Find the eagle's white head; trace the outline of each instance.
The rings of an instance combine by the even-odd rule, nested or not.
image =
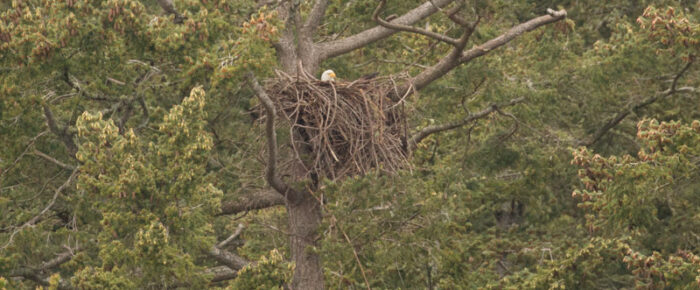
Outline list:
[[[333,70],[327,70],[323,72],[321,78],[322,81],[335,81],[336,77],[336,75]]]

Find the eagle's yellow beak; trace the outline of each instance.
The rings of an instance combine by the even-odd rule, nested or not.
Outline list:
[[[336,78],[336,74],[333,72],[331,72],[330,75],[331,78],[334,79]]]

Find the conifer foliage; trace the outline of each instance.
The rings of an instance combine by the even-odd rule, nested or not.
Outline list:
[[[0,0],[0,289],[475,289],[695,289],[700,287],[700,148],[700,9],[694,1],[614,1],[324,0]],[[338,79],[332,83],[316,80],[324,69],[334,69]]]

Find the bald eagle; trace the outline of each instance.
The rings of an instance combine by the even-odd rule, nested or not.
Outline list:
[[[327,70],[322,73],[321,80],[322,81],[328,82],[329,81],[335,81],[336,77],[336,75],[333,70]]]

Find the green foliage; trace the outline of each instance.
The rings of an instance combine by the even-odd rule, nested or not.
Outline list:
[[[267,256],[263,256],[253,265],[249,265],[240,270],[236,278],[232,281],[227,289],[284,289],[284,286],[291,281],[291,275],[293,271],[293,265],[286,261],[284,257],[276,250],[271,250]]]
[[[471,21],[483,16],[467,47],[479,45],[518,23],[543,15],[546,8],[567,8],[568,19],[524,34],[508,44],[451,72],[407,100],[408,130],[462,119],[473,112],[523,96],[526,101],[459,128],[426,138],[412,155],[412,168],[393,177],[377,173],[324,184],[317,193],[324,201],[324,222],[318,234],[327,288],[558,289],[642,288],[696,289],[700,283],[698,161],[700,149],[697,58],[699,10],[693,1],[470,1],[460,15]],[[279,289],[289,283],[294,266],[289,261],[287,217],[283,207],[242,213],[234,217],[218,215],[221,205],[264,188],[264,129],[251,120],[252,93],[244,83],[245,73],[252,72],[262,80],[278,67],[274,43],[285,28],[275,7],[258,7],[256,1],[212,0],[174,0],[185,21],[179,25],[153,1],[121,0],[0,0],[0,225],[0,289],[56,288],[69,281],[77,289],[141,289],[225,287],[232,289]],[[452,46],[412,32],[400,33],[321,64],[348,82],[369,72],[416,74],[448,53]],[[346,37],[375,26],[371,19],[376,0],[332,1],[314,40],[321,42]],[[240,222],[246,229],[224,248],[252,261],[230,281],[211,283],[207,269],[221,265],[204,253],[229,235]],[[43,274],[41,282],[15,276],[24,269],[37,269],[60,253],[79,247],[69,261]],[[455,37],[459,26],[438,13],[415,26]],[[629,115],[587,149],[578,146],[622,111]],[[382,17],[404,13],[426,1],[389,1]],[[76,166],[76,179],[55,196],[55,203],[44,211]],[[293,1],[307,17],[314,1]],[[47,126],[47,109],[52,113],[58,131]],[[67,166],[63,167],[37,154],[42,152]],[[642,108],[633,106],[653,97],[657,99]],[[665,96],[672,84],[684,90]],[[77,144],[78,152],[71,152],[66,139]],[[22,226],[38,216],[34,225]]]
[[[572,195],[582,200],[580,206],[592,213],[587,216],[588,230],[613,238],[623,233],[636,238],[623,248],[624,260],[635,276],[636,286],[643,288],[660,288],[689,289],[700,286],[700,259],[691,251],[680,249],[697,249],[700,245],[695,237],[690,237],[689,233],[700,226],[696,218],[700,211],[700,201],[697,197],[698,168],[697,159],[700,154],[700,120],[687,125],[676,122],[659,122],[653,119],[646,119],[639,122],[637,136],[644,145],[635,158],[628,155],[621,158],[614,156],[606,158],[582,148],[574,151],[573,163],[581,167],[578,173],[584,188],[575,190]],[[653,252],[648,256],[643,254]]]
[[[650,5],[637,20],[637,21],[643,29],[647,29],[648,37],[654,41],[659,43],[660,46],[659,51],[667,51],[672,54],[680,54],[686,61],[690,61],[697,53],[700,46],[700,25],[690,21],[683,12],[677,13],[675,7],[668,7],[664,10]]]
[[[77,189],[86,197],[75,201],[83,205],[86,216],[101,216],[98,244],[101,263],[104,275],[129,276],[136,271],[141,271],[140,279],[129,280],[136,285],[148,285],[160,279],[163,286],[174,281],[187,281],[193,285],[200,285],[205,282],[192,258],[213,244],[211,236],[213,230],[209,217],[218,211],[222,193],[210,183],[210,177],[206,172],[205,167],[213,142],[204,129],[205,94],[201,88],[195,88],[182,104],[173,107],[159,126],[159,133],[155,142],[146,142],[135,135],[133,129],[120,136],[119,130],[111,120],[105,122],[100,114],[94,115],[86,112],[78,119],[77,126],[81,142],[80,148],[76,156],[82,163]],[[89,283],[90,275],[86,274],[81,283]]]

